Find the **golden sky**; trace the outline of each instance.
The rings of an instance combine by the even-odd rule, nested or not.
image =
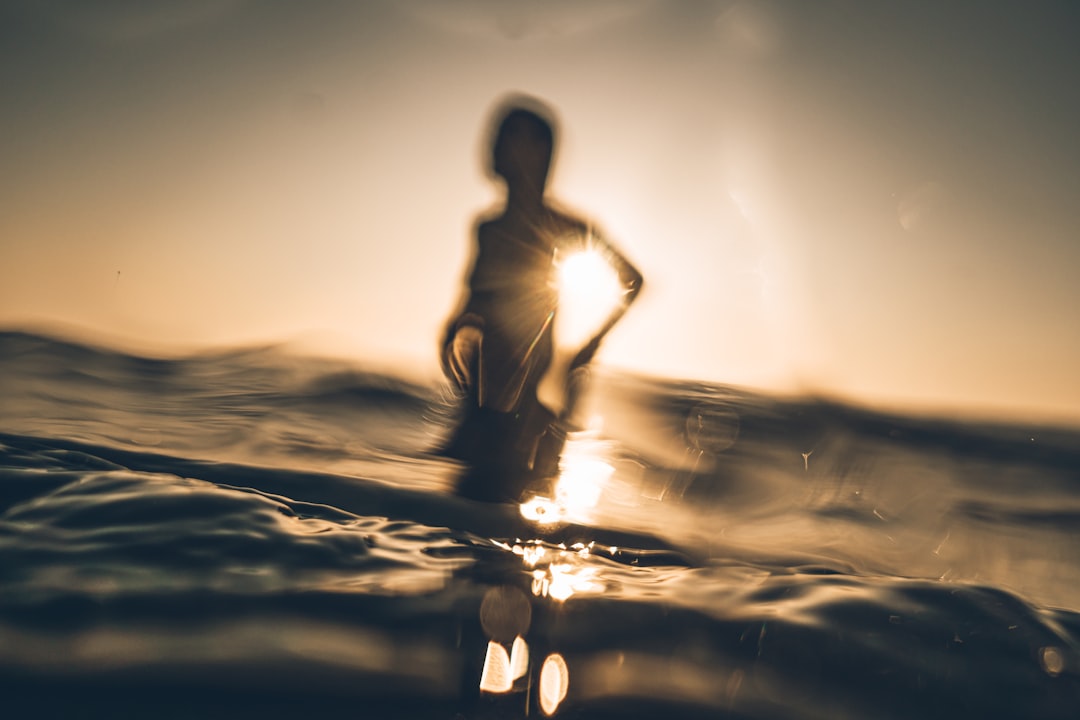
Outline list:
[[[548,101],[560,114],[560,151],[551,185],[554,198],[594,219],[646,276],[646,290],[601,351],[602,363],[631,370],[787,391],[835,394],[866,403],[1080,421],[1080,142],[1079,42],[1080,7],[1072,3],[545,1],[258,2],[241,0],[23,2],[0,5],[0,326],[66,324],[152,348],[169,349],[287,340],[380,365],[404,363],[435,376],[438,332],[458,297],[475,216],[499,200],[480,159],[491,108],[508,91],[526,92]]]

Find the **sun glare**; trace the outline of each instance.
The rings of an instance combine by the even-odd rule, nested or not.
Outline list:
[[[557,261],[559,293],[559,319],[555,329],[561,344],[580,344],[586,342],[600,327],[622,300],[624,294],[616,273],[603,253],[594,248],[572,253]]]

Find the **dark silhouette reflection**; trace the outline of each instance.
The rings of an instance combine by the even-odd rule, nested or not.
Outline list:
[[[464,396],[463,417],[443,452],[468,464],[469,470],[458,485],[460,494],[480,500],[519,500],[524,488],[537,479],[553,477],[577,401],[586,380],[588,367],[604,338],[638,294],[643,276],[586,221],[556,208],[544,194],[555,147],[553,112],[534,99],[517,97],[501,105],[491,145],[490,170],[506,185],[506,205],[494,216],[481,219],[476,229],[476,243],[462,302],[445,330],[441,355],[444,371]],[[586,254],[599,260],[612,278],[616,297],[586,332],[562,347],[556,340],[560,311],[560,270],[570,268],[572,258]],[[606,298],[588,295],[605,281],[586,272],[575,275],[576,293],[599,306]],[[542,381],[557,388],[554,398],[539,398]]]

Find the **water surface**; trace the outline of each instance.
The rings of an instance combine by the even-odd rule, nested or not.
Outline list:
[[[894,416],[812,399],[777,399],[727,387],[614,376],[599,379],[584,430],[572,437],[564,460],[561,498],[519,507],[485,505],[457,498],[449,492],[460,467],[428,453],[448,432],[454,409],[441,389],[271,349],[241,350],[170,359],[142,357],[13,331],[0,334],[0,691],[16,717],[284,717],[323,712],[346,717],[649,717],[817,718],[1014,717],[1073,718],[1080,703],[1080,433],[1068,429]]]

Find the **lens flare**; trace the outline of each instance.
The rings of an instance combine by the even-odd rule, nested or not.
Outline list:
[[[524,638],[519,635],[514,639],[511,652],[508,656],[505,646],[494,640],[489,641],[479,686],[481,691],[496,694],[507,693],[513,691],[514,683],[528,672],[529,652],[528,646]]]
[[[566,697],[569,684],[569,672],[566,662],[560,654],[554,653],[545,658],[540,675],[539,692],[539,699],[541,708],[546,715],[552,715]]]
[[[505,693],[511,691],[513,683],[510,659],[505,648],[493,640],[489,642],[479,685],[481,691],[492,693]]]

